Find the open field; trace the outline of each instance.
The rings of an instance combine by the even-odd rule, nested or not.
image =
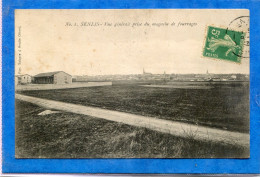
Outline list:
[[[47,115],[37,115],[45,109],[29,103],[16,100],[16,121],[16,133],[15,137],[16,141],[16,157],[19,158],[234,158],[249,157],[249,147],[240,147],[223,144],[219,144],[212,142],[203,142],[194,140],[192,137],[180,138],[170,135],[142,128],[135,127],[101,119],[97,119],[88,116],[69,113],[59,113]]]
[[[249,134],[245,133],[233,132],[209,127],[205,126],[195,125],[178,121],[165,120],[152,117],[139,115],[128,113],[111,110],[69,103],[28,96],[19,94],[15,94],[15,98],[21,101],[25,101],[34,104],[43,108],[48,109],[40,114],[45,114],[46,111],[54,110],[59,111],[72,113],[90,116],[98,119],[102,119],[112,121],[129,125],[133,126],[146,128],[151,130],[155,130],[159,132],[164,133],[170,134],[174,136],[180,137],[187,138],[187,136],[192,136],[194,140],[205,141],[212,141],[220,143],[249,147]]]
[[[198,86],[188,85],[142,85],[143,87],[147,87],[162,88],[168,88],[183,89],[210,89],[214,87],[210,86],[202,86],[196,85]]]
[[[127,85],[85,88],[57,90],[33,91],[23,91],[22,94],[43,98],[71,103],[102,108],[111,110],[115,110],[123,112],[127,112],[140,115],[156,117],[162,119],[178,121],[207,126],[214,127],[226,130],[248,133],[249,129],[249,86],[247,82],[243,83],[227,83],[223,84],[219,83],[215,84],[211,84],[211,89],[185,89],[147,87],[132,85]]]

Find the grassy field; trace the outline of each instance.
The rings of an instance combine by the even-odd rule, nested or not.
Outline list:
[[[15,152],[16,158],[235,158],[248,157],[249,153],[249,148],[245,148],[222,144],[217,144],[213,142],[205,142],[195,141],[192,137],[180,138],[150,130],[131,126],[95,118],[83,115],[68,113],[61,113],[46,115],[37,115],[45,109],[29,103],[16,100],[15,125],[16,125],[15,144]],[[91,91],[94,92],[95,88]]]
[[[207,126],[214,127],[226,130],[249,133],[249,84],[246,82],[236,83],[234,82],[222,84],[219,82],[214,83],[200,82],[201,83],[194,83],[201,86],[210,86],[210,89],[184,89],[164,88],[144,87],[136,85],[117,85],[101,87],[83,88],[60,90],[30,91],[20,92],[26,95],[78,104],[82,105],[91,106],[131,113],[140,115],[144,115],[156,117],[162,119],[172,120]],[[178,85],[190,85],[191,83],[180,82]]]

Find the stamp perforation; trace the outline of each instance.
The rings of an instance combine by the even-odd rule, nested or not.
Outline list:
[[[224,27],[220,25],[216,25],[212,24],[211,25],[207,25],[205,26],[204,35],[205,36],[203,42],[202,53],[202,58],[208,58],[216,60],[220,60],[238,64],[241,64],[241,61],[244,50],[244,38],[240,38],[239,43],[238,45],[227,33],[228,31],[234,33],[240,33],[240,37],[245,36],[246,36],[247,32],[243,30],[238,30],[232,29],[228,27]],[[228,47],[229,48],[227,52],[226,51],[226,55],[231,52],[235,55],[237,56],[235,62],[234,59],[235,58],[233,55],[233,59],[228,57],[220,57],[216,54],[215,50],[216,50],[218,49],[218,47],[214,50],[212,50],[212,53],[207,53],[208,55],[211,54],[211,56],[208,56],[204,54],[207,46],[209,42],[209,32],[210,28],[213,28],[224,31],[226,31],[226,35],[225,35],[224,39],[218,39],[218,37],[216,37],[216,40],[213,36],[213,45],[219,43],[218,45],[221,47],[223,46],[220,45],[227,45],[223,47]],[[241,52],[241,54],[238,54],[234,53],[234,52],[236,48],[239,48],[239,52]],[[215,29],[211,30],[213,31]]]

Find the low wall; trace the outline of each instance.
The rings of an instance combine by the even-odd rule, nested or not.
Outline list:
[[[66,84],[36,84],[20,85],[16,85],[15,88],[16,91],[33,90],[45,90],[62,89],[76,88],[87,87],[105,86],[113,85],[112,84],[112,82],[76,82],[78,83]]]

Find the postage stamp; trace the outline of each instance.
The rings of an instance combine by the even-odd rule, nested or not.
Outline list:
[[[218,27],[208,26],[207,34],[203,51],[203,56],[213,58],[231,61],[234,62],[240,63],[243,51],[244,42],[245,36],[246,33],[242,31],[235,31]]]

